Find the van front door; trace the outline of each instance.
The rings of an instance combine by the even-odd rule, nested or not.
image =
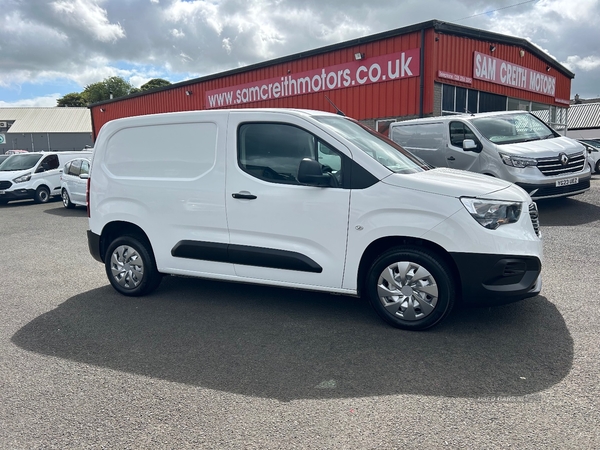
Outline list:
[[[448,167],[458,169],[479,172],[479,157],[482,147],[479,140],[468,126],[462,122],[458,121],[451,121],[449,124],[449,139],[445,154]],[[467,139],[473,140],[477,144],[477,149],[473,150],[463,150],[463,142]]]
[[[288,123],[275,123],[273,113],[251,114],[231,113],[227,140],[228,152],[226,184],[226,200],[227,218],[230,237],[229,255],[237,276],[249,279],[278,281],[290,285],[341,288],[346,250],[350,189],[343,189],[342,154],[318,136],[319,130],[298,118],[290,118]],[[297,181],[298,166],[303,158],[317,159],[322,163],[325,173],[331,173],[332,185],[327,187],[306,186]]]

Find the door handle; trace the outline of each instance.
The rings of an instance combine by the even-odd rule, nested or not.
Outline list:
[[[452,156],[451,156],[447,158],[448,160],[453,161],[456,159]]]
[[[245,199],[252,200],[257,198],[257,196],[246,192],[242,192],[238,193],[233,193],[232,196],[233,198],[238,199]]]

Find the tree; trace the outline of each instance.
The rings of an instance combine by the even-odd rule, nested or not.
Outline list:
[[[111,99],[111,93],[113,98],[123,97],[129,94],[133,88],[132,85],[121,77],[113,76],[114,77],[109,77],[100,82],[90,84],[85,87],[82,95],[87,99],[89,103],[94,103]]]
[[[79,93],[73,92],[75,93],[70,93],[65,95],[57,100],[57,107],[86,107],[88,103],[83,95]]]
[[[143,91],[149,90],[171,85],[171,84],[172,83],[167,80],[159,78],[155,78],[157,79],[152,79],[147,82],[140,87],[140,90]]]

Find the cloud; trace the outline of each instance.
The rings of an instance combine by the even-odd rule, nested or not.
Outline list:
[[[112,42],[125,37],[125,33],[120,24],[111,24],[107,17],[107,11],[99,6],[96,1],[90,0],[56,0],[50,4],[56,15],[59,19],[68,26],[88,32],[96,39],[103,42]]]
[[[190,76],[206,75],[426,21],[434,18],[463,25],[526,38],[577,73],[572,88],[583,96],[596,94],[600,69],[598,65],[600,34],[600,2],[596,0],[578,0],[575,8],[570,0],[541,0],[515,6],[514,0],[430,0],[425,4],[420,0],[385,3],[366,3],[362,0],[156,0],[46,0],[26,1],[0,0],[4,16],[0,34],[0,85],[9,88],[29,82],[41,84],[53,78],[72,80],[82,86],[116,75],[122,76],[135,85],[153,73],[176,82]]]
[[[571,70],[575,70],[579,69],[587,72],[598,69],[600,68],[600,56],[590,56],[583,58],[576,55],[573,56],[569,56],[563,64]]]
[[[29,99],[25,99],[12,102],[0,101],[0,107],[55,107],[57,104],[57,99],[63,96],[57,93],[53,94],[49,94],[42,97],[38,97]]]

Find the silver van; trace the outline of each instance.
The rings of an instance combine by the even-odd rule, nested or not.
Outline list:
[[[395,142],[435,167],[447,167],[481,173],[513,182],[527,191],[534,200],[547,198],[572,196],[589,190],[591,174],[584,146],[572,139],[560,135],[533,114],[523,111],[504,111],[487,113],[457,115],[410,120],[391,124],[388,136]]]

